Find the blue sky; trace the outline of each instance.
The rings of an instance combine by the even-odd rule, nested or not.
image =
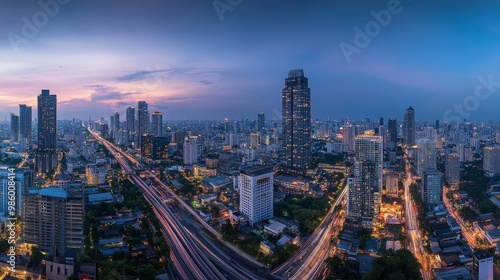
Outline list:
[[[289,69],[302,68],[309,79],[312,96],[312,116],[322,119],[397,117],[401,119],[405,108],[413,105],[417,119],[431,120],[442,119],[445,112],[457,105],[466,106],[467,119],[480,120],[499,119],[500,86],[495,85],[486,98],[474,99],[475,90],[480,84],[478,77],[500,82],[500,4],[495,1],[398,1],[254,1],[244,0],[196,1],[192,0],[104,1],[50,0],[32,1],[2,1],[0,9],[0,100],[3,104],[0,118],[18,111],[17,104],[23,103],[36,106],[36,96],[43,87],[58,95],[58,118],[107,118],[116,110],[123,113],[126,105],[136,106],[138,100],[148,101],[151,110],[162,110],[165,119],[223,119],[256,118],[257,112],[264,111],[267,119],[272,119],[281,108],[281,91]],[[364,30],[374,19],[373,13],[388,11],[392,18],[372,34],[368,45],[361,48],[347,60],[340,47],[343,42],[355,47],[355,27]],[[230,7],[221,20],[213,3]],[[22,33],[28,29],[26,21],[36,27],[35,32]],[[45,11],[40,3],[46,3],[51,8]],[[398,13],[391,13],[389,7],[397,7]]]

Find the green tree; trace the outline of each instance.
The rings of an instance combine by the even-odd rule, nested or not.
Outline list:
[[[396,251],[390,250],[383,253],[382,257],[373,261],[372,271],[362,277],[365,280],[401,279],[414,280],[418,280],[422,279],[420,272],[421,265],[413,254],[408,249],[400,249]]]

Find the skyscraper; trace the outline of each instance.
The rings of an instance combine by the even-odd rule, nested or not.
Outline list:
[[[460,159],[458,154],[454,153],[452,154],[447,155],[445,164],[446,180],[450,185],[456,185],[460,183]]]
[[[152,128],[151,126],[153,136],[155,136],[159,137],[163,135],[163,128],[162,113],[159,111],[155,111],[152,115]]]
[[[494,146],[490,147],[484,147],[483,150],[483,170],[488,176],[492,177],[500,174],[500,146]]]
[[[395,144],[397,143],[398,128],[397,125],[397,119],[393,118],[391,118],[390,120],[389,118],[388,125],[389,141]]]
[[[259,112],[258,114],[257,127],[258,131],[260,131],[264,128],[265,124],[265,117],[264,112]]]
[[[403,141],[404,145],[411,146],[415,145],[415,118],[414,109],[410,106],[405,112],[404,116],[403,133]]]
[[[184,142],[183,151],[183,156],[184,164],[187,165],[193,164],[197,162],[198,160],[198,151],[197,138],[195,137],[188,137],[190,138],[185,138]]]
[[[128,142],[130,143],[134,142],[135,138],[135,110],[133,107],[129,106],[126,109],[126,128],[128,136]]]
[[[32,132],[32,108],[31,106],[27,106],[24,104],[20,104],[19,107],[19,132],[21,140],[26,139],[26,143],[28,146],[31,144]]]
[[[355,154],[354,177],[348,180],[349,185],[348,196],[348,216],[361,218],[364,227],[371,227],[374,221],[380,213],[380,206],[382,190],[382,179],[383,159],[382,140],[380,136],[376,136],[373,131],[367,131],[362,135],[356,136],[355,143]]]
[[[54,170],[57,166],[56,142],[57,130],[57,102],[56,95],[51,95],[49,90],[42,90],[40,95],[38,95],[38,146],[35,159],[35,170],[39,173],[45,173]]]
[[[240,175],[238,178],[238,187],[240,195],[240,211],[248,217],[250,223],[253,224],[268,219],[273,218],[273,180],[274,182],[273,168],[269,166],[262,166],[258,165],[244,168],[240,171]]]
[[[422,201],[427,204],[428,210],[432,210],[433,207],[442,200],[442,186],[441,188],[442,180],[442,176],[435,168],[433,169],[430,168],[423,173],[422,178]]]
[[[139,101],[137,110],[138,124],[137,133],[139,137],[139,148],[141,145],[141,136],[147,135],[149,132],[149,121],[150,121],[149,117],[148,104],[144,101]]]
[[[353,152],[354,152],[355,148],[355,135],[356,135],[355,131],[355,127],[354,127],[350,124],[349,124],[343,127],[343,143],[347,148],[348,151]]]
[[[429,139],[424,138],[417,141],[418,146],[416,159],[417,161],[417,172],[419,176],[423,176],[423,173],[428,169],[436,169],[437,162],[436,155],[436,146],[435,142]]]
[[[11,113],[11,118],[10,122],[11,130],[11,134],[10,141],[13,142],[19,142],[19,116],[18,116],[13,113]]]
[[[284,172],[299,175],[306,175],[307,169],[310,163],[311,159],[311,92],[308,86],[308,79],[305,77],[302,69],[290,70],[288,76],[285,81],[285,87],[282,91],[282,114],[283,136],[284,162]]]

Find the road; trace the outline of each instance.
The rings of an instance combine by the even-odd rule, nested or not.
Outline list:
[[[330,255],[332,245],[331,244],[331,239],[335,232],[334,229],[342,223],[341,216],[337,215],[334,210],[338,205],[346,199],[347,191],[348,187],[345,187],[319,226],[308,239],[300,248],[298,252],[287,261],[281,265],[272,272],[273,275],[280,276],[289,279],[313,279],[322,272],[322,267],[325,261]]]
[[[129,180],[140,188],[162,225],[164,235],[171,248],[174,273],[181,279],[226,279],[226,276],[230,279],[273,279],[268,273],[268,268],[237,248],[233,245],[203,237],[202,231],[193,224],[181,223],[173,211],[164,201],[166,197],[164,193],[169,193],[178,203],[182,208],[195,217],[197,222],[202,222],[203,227],[217,238],[221,238],[220,234],[201,219],[197,213],[150,172],[149,183],[134,174],[136,170],[143,170],[142,166],[135,159],[89,129],[94,137],[104,144],[128,175]],[[218,266],[223,271],[224,275],[217,268]]]
[[[419,227],[415,209],[412,197],[409,189],[414,180],[410,170],[410,164],[408,159],[405,153],[406,166],[405,171],[407,176],[404,182],[405,211],[406,226],[407,242],[407,249],[409,249],[418,260],[422,267],[421,272],[424,279],[428,280],[432,279],[432,269],[429,263],[427,254],[425,252]]]

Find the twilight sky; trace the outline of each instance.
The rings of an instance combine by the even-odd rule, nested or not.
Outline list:
[[[189,119],[256,118],[257,112],[264,111],[267,119],[281,118],[281,93],[288,70],[303,68],[312,92],[312,116],[321,119],[397,117],[401,119],[405,108],[413,105],[417,119],[432,120],[462,116],[474,120],[500,120],[500,1],[425,1],[397,0],[367,1],[221,0],[124,0],[88,1],[72,0],[17,0],[0,2],[0,100],[3,104],[0,114],[2,120],[12,112],[19,113],[17,104],[24,103],[36,107],[36,97],[43,87],[58,97],[58,118],[108,118],[116,110],[123,114],[127,105],[137,106],[139,100],[147,101],[151,110],[163,111],[164,119]],[[381,23],[370,22],[378,16]]]

